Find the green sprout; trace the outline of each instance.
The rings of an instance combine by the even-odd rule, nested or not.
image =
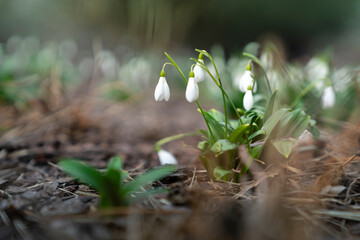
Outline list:
[[[166,189],[162,188],[157,188],[148,190],[144,190],[146,186],[176,171],[176,167],[173,165],[165,165],[149,171],[131,180],[130,179],[128,172],[123,170],[123,164],[120,157],[114,157],[110,159],[104,174],[94,168],[76,159],[62,159],[59,164],[63,171],[77,179],[81,182],[91,187],[99,192],[100,196],[100,208],[106,208],[118,206],[126,206],[138,201],[146,198],[154,194],[166,192]]]

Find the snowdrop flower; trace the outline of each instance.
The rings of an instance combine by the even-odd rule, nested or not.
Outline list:
[[[154,97],[156,101],[161,101],[163,100],[168,101],[170,97],[170,90],[165,78],[165,74],[164,70],[162,70],[160,76],[159,81],[157,85],[154,93]]]
[[[188,102],[192,102],[197,100],[199,96],[199,90],[196,80],[195,82],[194,73],[192,70],[189,75],[189,78],[188,83],[186,89],[186,93],[185,95]]]
[[[253,75],[251,71],[251,64],[250,62],[247,66],[246,70],[239,80],[237,80],[238,82],[238,86],[241,92],[246,92],[249,85],[250,86],[251,86],[254,91],[256,91],[257,87],[256,83],[253,78]]]
[[[325,110],[325,108],[330,108],[334,106],[335,102],[335,93],[332,87],[331,86],[327,86],[329,87],[326,87],[323,93],[322,98],[322,106]]]
[[[243,99],[243,104],[244,108],[247,112],[249,110],[253,107],[254,101],[253,96],[251,88],[251,86],[249,85]]]
[[[310,81],[314,81],[320,79],[326,78],[328,75],[330,70],[328,64],[323,60],[317,57],[313,57],[308,63],[306,67],[307,73],[307,75]],[[324,82],[322,81],[318,81],[314,87],[320,91],[324,86]]]
[[[195,79],[196,82],[198,83],[204,80],[205,78],[206,73],[204,69],[201,67],[199,63],[196,63],[196,64],[193,70]],[[203,57],[202,53],[200,53],[198,59],[198,61],[204,64]]]
[[[177,161],[175,157],[169,152],[162,149],[159,152],[158,150],[158,154],[159,160],[161,165],[170,164],[177,165]]]

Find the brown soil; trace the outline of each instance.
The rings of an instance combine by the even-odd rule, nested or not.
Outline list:
[[[183,132],[195,131],[199,128],[205,128],[201,115],[197,113],[195,104],[186,103],[183,97],[174,97],[168,102],[155,103],[150,95],[138,99],[131,99],[120,104],[93,97],[78,99],[56,111],[48,112],[38,104],[25,114],[20,114],[10,107],[1,108],[0,127],[7,129],[0,138],[0,239],[241,239],[331,239],[360,238],[360,214],[358,206],[360,198],[360,159],[357,155],[360,150],[360,126],[349,125],[338,134],[330,137],[325,131],[321,140],[305,139],[286,163],[275,161],[265,166],[255,160],[249,173],[239,184],[210,181],[198,158],[197,143],[200,137],[193,137],[166,144],[165,149],[173,153],[179,161],[179,171],[155,184],[170,187],[169,193],[127,208],[116,208],[104,211],[98,209],[98,196],[95,191],[64,174],[56,164],[61,157],[71,157],[85,160],[97,168],[104,168],[111,156],[120,155],[124,161],[125,169],[135,176],[159,164],[153,144],[161,138]],[[240,155],[246,155],[240,147]]]

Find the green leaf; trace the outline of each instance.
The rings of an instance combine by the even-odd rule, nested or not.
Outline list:
[[[214,143],[215,144],[211,147],[211,151],[212,151],[217,155],[219,155],[226,151],[236,149],[238,145],[231,142],[227,139],[221,139]]]
[[[224,127],[208,113],[204,111],[204,115],[208,121],[209,124],[212,129],[214,134],[216,135],[214,137],[216,141],[217,140],[226,138],[225,134]]]
[[[265,145],[260,145],[253,147],[250,151],[250,155],[254,158],[255,158],[259,159],[261,155],[262,150],[264,146]]]
[[[238,127],[230,134],[229,139],[230,142],[234,143],[243,142],[241,141],[243,136],[243,135],[249,126],[249,124],[245,124],[243,125],[242,125]]]
[[[264,129],[260,129],[258,130],[251,135],[249,137],[249,141],[256,137],[260,135],[265,135],[266,133]]]
[[[273,141],[272,142],[273,146],[277,149],[277,151],[285,157],[288,158],[294,147],[298,144],[298,140],[297,140],[293,138],[286,138],[288,139],[284,139]]]
[[[215,109],[210,109],[208,112],[216,121],[220,122],[224,122],[225,120],[225,115],[221,112]]]
[[[209,142],[207,141],[202,141],[198,143],[197,148],[202,151],[204,151],[208,149],[209,147]]]
[[[275,127],[284,116],[288,113],[289,113],[289,109],[283,108],[280,109],[274,113],[272,115],[264,124],[263,128],[265,132],[266,138],[266,139],[268,138]]]
[[[107,171],[109,171],[111,169],[118,171],[121,171],[123,167],[122,159],[118,156],[114,156],[116,157],[112,157],[109,162],[107,166]]]
[[[164,177],[167,176],[176,171],[176,166],[171,165],[167,165],[165,166],[161,166],[155,169],[150,170],[147,172],[139,176],[132,181],[126,184],[125,185],[122,190],[122,196],[125,196],[130,193],[138,190],[142,187],[143,187]]]
[[[230,173],[232,172],[228,170],[226,170],[224,169],[219,166],[218,166],[216,167],[215,167],[213,171],[213,176],[214,174],[215,179],[219,180],[224,178],[224,177]]]
[[[100,192],[104,192],[104,190],[108,188],[107,182],[104,177],[100,172],[93,168],[75,159],[62,159],[59,164],[62,169],[67,173],[75,178],[76,178],[81,182],[85,184],[89,185],[95,189]]]
[[[273,94],[271,96],[268,103],[267,104],[264,116],[264,122],[266,122],[269,118],[271,116],[277,111],[280,109],[280,103],[278,95],[278,90],[275,90]]]
[[[105,177],[110,181],[115,188],[118,189],[121,187],[121,183],[128,177],[128,173],[127,172],[122,170],[123,166],[122,159],[118,156],[116,156],[111,158],[107,166],[107,169],[105,173]]]
[[[159,194],[168,192],[168,189],[162,188],[157,188],[149,190],[139,193],[135,194],[135,196],[134,197],[130,197],[127,199],[125,200],[128,202],[131,204],[132,204],[139,201],[149,197],[150,196],[155,194]]]

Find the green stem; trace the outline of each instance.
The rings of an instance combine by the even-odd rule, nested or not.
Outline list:
[[[186,137],[191,136],[202,135],[198,132],[191,132],[189,133],[183,133],[167,137],[162,139],[158,141],[154,144],[154,148],[157,152],[161,150],[161,148],[160,146],[166,143],[176,140]]]
[[[196,102],[198,106],[206,124],[210,135],[211,137],[211,143],[214,143],[215,141],[215,139],[209,124],[206,118],[203,109],[197,99]],[[188,82],[185,76],[182,72],[181,70],[173,59],[165,52],[165,54],[170,61],[171,61],[172,65],[176,68],[183,78],[186,84],[188,83]]]
[[[260,60],[255,56],[249,53],[244,52],[243,55],[248,57],[258,64],[262,70],[264,74],[265,78],[268,88],[268,89],[270,93],[271,96],[272,94],[272,90],[270,84],[270,82],[267,75],[264,67]]]
[[[210,54],[205,54],[205,56],[209,58],[209,59],[212,63],[215,69],[217,75],[218,81],[216,81],[215,77],[211,74],[208,68],[201,62],[197,59],[190,58],[194,61],[200,64],[198,65],[205,70],[209,75],[215,83],[221,90],[222,88],[222,84],[220,76],[215,64]],[[222,95],[224,108],[225,122],[225,133],[226,139],[228,136],[228,122],[227,109],[225,97],[223,89],[222,91]]]
[[[229,102],[234,110],[242,126],[243,124],[244,126],[244,124],[238,111],[237,110],[237,109],[232,101],[228,95],[222,87],[221,85],[220,87],[223,93],[226,97]],[[246,144],[247,142],[247,147],[250,152],[251,149],[250,144],[247,132],[245,130],[245,136],[247,141]]]
[[[228,136],[228,121],[227,110],[225,96],[223,92],[222,94],[224,107],[225,121],[225,135],[227,139]]]

